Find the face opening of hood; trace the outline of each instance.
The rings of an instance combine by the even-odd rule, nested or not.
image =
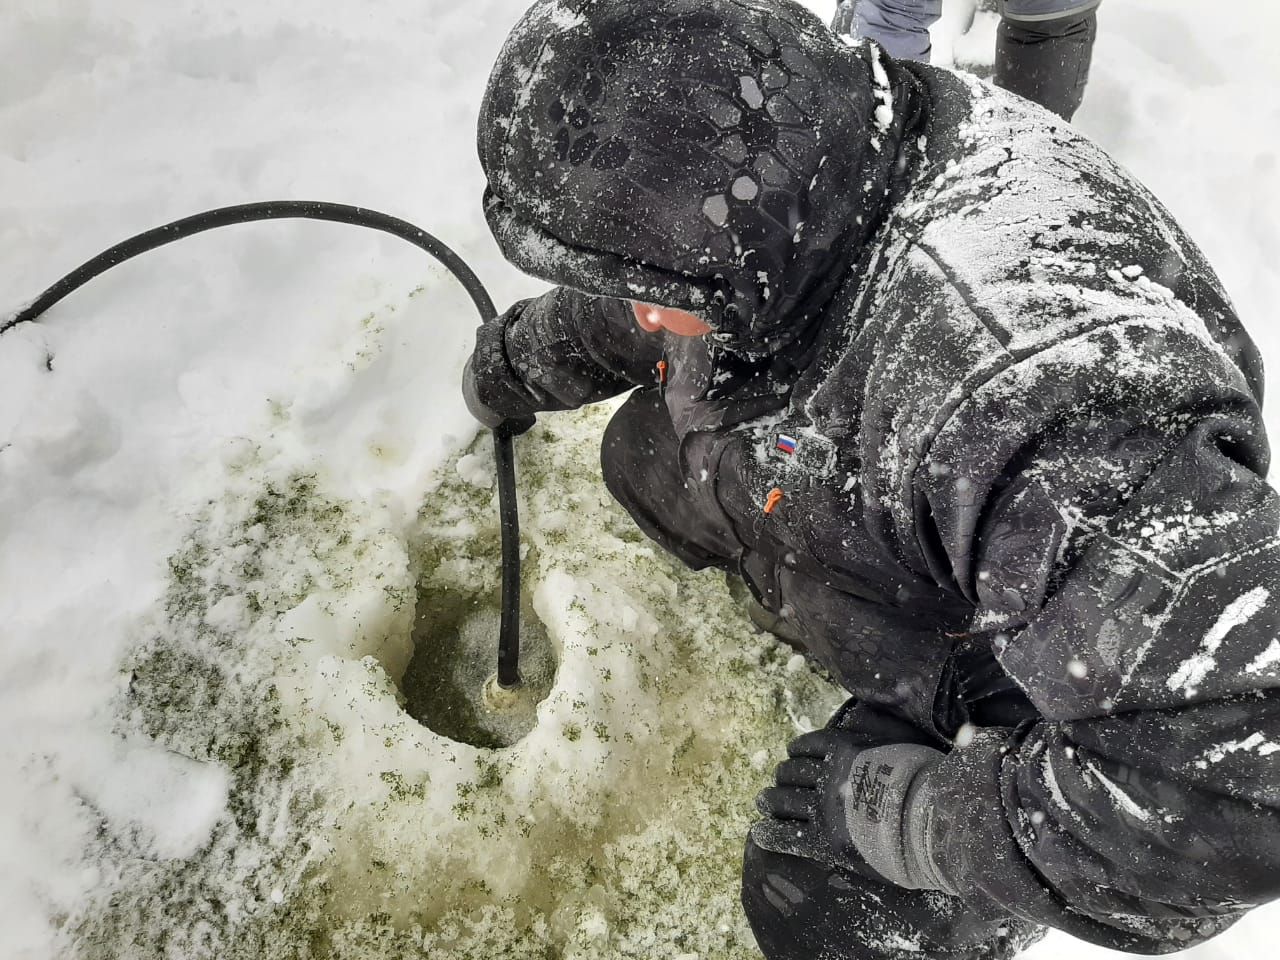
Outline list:
[[[490,187],[485,193],[484,208],[486,219],[505,257],[514,264],[532,275],[554,282],[564,283],[597,295],[652,303],[684,309],[708,321],[722,316],[727,296],[723,285],[632,259],[616,252],[579,246],[551,233],[534,218],[520,213],[516,206],[507,203]]]

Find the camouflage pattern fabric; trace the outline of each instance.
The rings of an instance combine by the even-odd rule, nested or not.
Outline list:
[[[921,742],[947,750],[935,848],[957,898],[904,891],[748,851],[744,902],[768,957],[918,957],[1005,957],[1045,923],[1115,948],[1160,953],[1200,942],[1280,892],[1280,501],[1267,483],[1260,358],[1206,260],[1157,201],[1097,147],[1043,111],[988,85],[839,40],[809,13],[785,0],[542,0],[512,33],[495,67],[482,109],[479,148],[489,183],[484,209],[510,261],[562,287],[514,307],[481,333],[473,364],[482,401],[510,417],[576,406],[639,387],[610,424],[601,457],[609,487],[649,535],[693,566],[717,566],[738,575],[860,703],[907,724]],[[625,299],[683,308],[704,317],[715,332],[694,339],[636,333]],[[783,911],[759,883],[788,879],[801,898]]]

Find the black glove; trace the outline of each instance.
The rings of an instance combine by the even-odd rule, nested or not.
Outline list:
[[[945,756],[941,751],[916,743],[869,745],[850,730],[827,728],[797,738],[787,747],[790,758],[776,769],[776,786],[765,790],[757,797],[757,808],[767,819],[757,822],[750,833],[754,842],[764,850],[801,857],[884,880],[907,889],[952,891],[935,864],[931,845],[937,765]]]
[[[505,314],[476,328],[476,347],[463,370],[462,393],[468,410],[477,421],[494,430],[501,428],[513,436],[525,432],[534,425],[535,419],[529,408],[529,401],[507,359],[504,341],[506,328],[512,314],[523,306],[518,304]]]
[[[495,430],[503,428],[512,436],[521,434],[529,430],[535,423],[535,419],[532,415],[526,416],[508,417],[488,407],[479,397],[472,361],[469,359],[464,367],[462,382],[462,394],[468,410],[475,419],[485,426]]]

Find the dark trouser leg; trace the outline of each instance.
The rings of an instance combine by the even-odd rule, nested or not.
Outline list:
[[[893,58],[929,61],[931,52],[929,27],[941,17],[942,0],[840,0],[832,24],[832,29],[839,34],[866,38],[876,41]]]
[[[635,390],[614,416],[604,434],[601,455],[603,477],[607,488],[647,535],[696,570],[709,566],[731,567],[741,548],[710,487],[690,480],[683,475],[679,455],[679,445],[665,405],[656,389]]]
[[[1006,15],[999,24],[993,80],[996,84],[1037,103],[1069,121],[1081,104],[1088,78],[1096,31],[1096,7],[1087,11],[1047,20],[1019,20]]]
[[[960,899],[941,892],[908,890],[803,858],[766,851],[749,839],[744,856],[742,906],[766,960],[1007,960],[1038,939],[1044,931],[1031,923],[999,915],[981,915]],[[848,731],[869,744],[911,742],[937,746],[936,740],[893,711],[850,700],[833,715],[826,726]]]
[[[981,918],[960,900],[935,891],[911,891],[870,880],[856,873],[837,870],[810,860],[766,851],[748,840],[744,857],[742,904],[765,960],[1007,960],[1040,937],[1040,932],[1026,923],[1010,918]]]

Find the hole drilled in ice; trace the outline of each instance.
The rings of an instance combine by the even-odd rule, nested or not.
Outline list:
[[[504,692],[495,683],[500,620],[500,596],[470,595],[436,588],[431,592],[420,589],[413,635],[414,651],[401,683],[408,713],[436,734],[478,747],[493,749],[511,746],[528,734],[536,725],[538,705],[552,689],[558,658],[546,630],[527,603],[521,609],[520,664],[521,686]]]

